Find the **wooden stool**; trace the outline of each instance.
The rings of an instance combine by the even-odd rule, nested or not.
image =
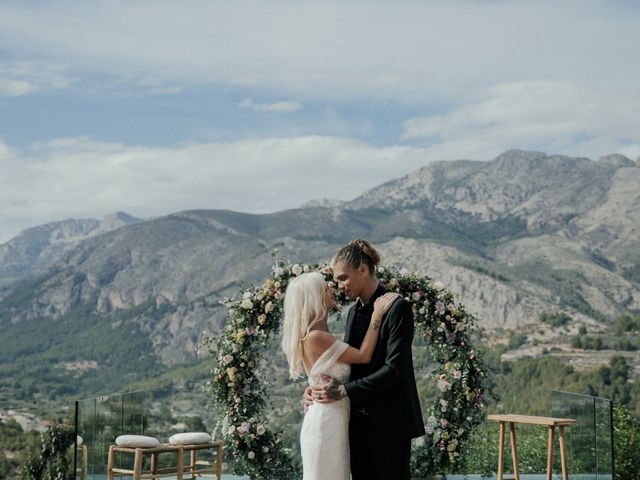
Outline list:
[[[76,469],[76,475],[80,477],[80,480],[86,480],[87,476],[88,468],[88,451],[86,445],[80,445],[76,447],[81,456],[80,465]]]
[[[547,480],[552,480],[553,460],[553,451],[555,432],[555,427],[559,427],[559,441],[561,461],[562,475],[562,480],[568,480],[566,453],[566,445],[564,427],[576,423],[575,419],[544,417],[507,414],[503,415],[488,415],[487,419],[499,422],[499,447],[498,470],[498,480],[503,480],[504,454],[504,443],[505,423],[509,423],[510,440],[512,452],[514,475],[513,480],[520,480],[518,465],[518,458],[515,427],[515,423],[538,425],[543,425],[548,427],[547,468]]]
[[[132,476],[134,480],[155,479],[171,476],[179,480],[199,478],[206,475],[221,480],[222,460],[222,441],[191,445],[183,445],[161,444],[157,447],[149,448],[122,447],[115,445],[110,445],[108,457],[108,480],[113,480],[116,475]],[[134,465],[133,470],[115,467],[115,458],[117,452],[134,455]],[[158,469],[158,454],[168,452],[175,453],[177,457],[175,466]],[[198,461],[196,457],[196,451],[214,449],[216,456],[216,462],[215,467],[211,467],[208,461]],[[142,470],[143,458],[145,454],[151,454],[151,461],[150,470]],[[184,465],[184,453],[190,453],[190,464]]]

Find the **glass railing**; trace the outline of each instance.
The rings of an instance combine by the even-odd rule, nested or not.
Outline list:
[[[75,411],[77,435],[82,438],[82,443],[75,446],[76,480],[102,480],[107,478],[108,448],[115,443],[116,437],[127,434],[153,436],[163,443],[167,443],[170,436],[176,433],[187,431],[195,431],[215,433],[217,414],[202,403],[202,393],[183,390],[163,390],[159,391],[146,391],[118,394],[77,401]],[[129,469],[133,468],[133,456],[123,456],[117,459],[118,466]],[[207,460],[206,451],[202,456],[202,460]],[[222,478],[233,478],[231,475]]]
[[[182,390],[160,390],[118,394],[83,400],[76,402],[76,426],[78,435],[82,438],[82,444],[76,446],[75,464],[78,480],[105,480],[107,476],[108,451],[118,435],[133,434],[153,436],[165,444],[171,435],[184,431],[204,431],[216,435],[218,417],[215,411],[204,404],[202,392]],[[610,400],[564,392],[553,391],[551,395],[551,412],[517,412],[522,413],[577,419],[577,424],[566,428],[568,461],[570,478],[584,480],[609,480],[613,479],[612,418],[612,404]],[[521,478],[525,480],[542,479],[546,462],[546,432],[542,428],[519,426],[519,448],[521,455]],[[296,445],[300,427],[299,422],[288,425],[284,441]],[[133,465],[133,456],[120,456],[116,463],[121,467],[131,469]],[[497,452],[487,447],[482,454],[489,457],[489,465],[497,464]],[[555,452],[554,478],[559,478],[560,471],[558,445],[556,439]],[[468,472],[468,476],[448,475],[447,479],[480,479],[479,472]],[[491,422],[484,426],[489,429],[488,440],[497,439],[497,427]],[[222,479],[227,480],[243,478],[224,473],[231,469],[224,469]],[[510,449],[506,447],[505,466],[510,467]]]
[[[577,419],[577,423],[567,428],[567,446],[569,470],[573,478],[579,478],[583,480],[613,480],[613,402],[607,399],[559,391],[552,391],[552,411],[554,417]]]

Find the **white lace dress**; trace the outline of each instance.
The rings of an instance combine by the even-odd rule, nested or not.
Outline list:
[[[301,452],[303,464],[303,480],[348,480],[350,475],[350,457],[348,432],[350,408],[349,399],[345,399],[328,404],[313,403],[309,408],[304,418],[300,434]],[[349,364],[342,363],[337,360],[347,348],[348,344],[337,340],[322,354],[312,368],[309,377],[309,385],[313,386],[324,382],[320,378],[321,374],[327,375],[343,383],[348,381],[351,368]]]

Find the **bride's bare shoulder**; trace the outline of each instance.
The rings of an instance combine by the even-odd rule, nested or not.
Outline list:
[[[305,340],[305,346],[315,352],[322,352],[332,345],[336,340],[334,336],[329,332],[322,330],[311,330],[308,334]]]

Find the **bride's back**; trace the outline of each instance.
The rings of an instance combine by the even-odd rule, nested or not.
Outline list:
[[[337,360],[344,351],[346,344],[338,340],[328,331],[319,329],[309,331],[305,338],[301,340],[303,363],[310,385],[325,383],[320,379],[320,375],[324,375],[329,376],[343,382],[348,380],[350,373],[350,365]]]

